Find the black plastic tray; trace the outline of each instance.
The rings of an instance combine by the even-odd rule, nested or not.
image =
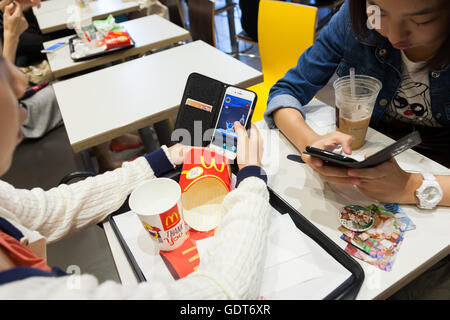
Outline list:
[[[268,186],[270,197],[270,205],[282,214],[288,213],[299,230],[309,237],[324,249],[330,255],[343,266],[352,274],[349,278],[325,297],[324,300],[351,300],[355,299],[362,285],[365,276],[362,267],[349,255],[316,227],[301,214],[281,198]],[[113,218],[113,216],[130,211],[127,200],[121,208],[109,216],[109,221],[125,253],[138,281],[142,282],[146,281],[142,271],[135,260],[133,255],[123,238]],[[178,181],[181,173],[179,170],[174,170],[164,176]],[[233,166],[233,172],[237,174],[237,167]]]
[[[69,42],[70,56],[73,61],[77,62],[91,59],[96,58],[127,49],[131,48],[135,46],[135,42],[134,41],[130,35],[130,45],[122,47],[110,49],[111,50],[107,50],[93,54],[89,55],[79,58],[73,58],[71,54],[75,51],[73,41],[78,38],[78,36],[74,36],[69,39]]]

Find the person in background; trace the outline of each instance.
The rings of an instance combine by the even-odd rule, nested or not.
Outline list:
[[[19,66],[27,66],[31,63],[39,62],[46,58],[41,52],[44,39],[37,25],[28,22],[31,20],[30,16],[34,16],[31,11],[31,6],[40,7],[40,0],[23,0],[17,1],[3,0],[0,4],[0,9],[3,13],[1,21],[3,44],[3,54],[6,59]],[[27,118],[22,127],[22,132],[27,139],[34,139],[41,138],[47,133],[63,124],[63,120],[59,108],[53,88],[48,81],[46,81],[27,90],[27,95],[20,99],[22,106],[27,110],[28,114]],[[118,168],[122,165],[123,161],[113,161],[109,151],[120,151],[138,148],[143,145],[141,138],[137,135],[128,133],[107,143],[102,144],[93,148],[99,167],[99,171],[102,172]],[[28,11],[28,15],[24,14]]]
[[[42,52],[44,42],[51,39],[43,36],[40,30],[31,8],[33,6],[40,7],[40,0],[0,0],[0,37],[6,46],[10,46],[4,48],[4,56],[9,59],[14,61],[15,66],[26,67],[42,62],[46,57]],[[14,19],[14,25],[9,24],[5,19],[22,17],[19,19]],[[4,15],[6,6],[9,6],[9,14],[5,17]],[[17,30],[10,30],[5,34],[4,28],[17,28]],[[16,4],[21,8],[16,9]],[[5,39],[5,36],[9,37],[11,39]]]
[[[36,62],[36,56],[40,59],[42,59],[40,51],[42,48],[42,37],[39,32],[35,32],[35,28],[29,24],[23,13],[24,10],[29,10],[32,3],[23,1],[16,1],[8,4],[2,7],[3,17],[2,22],[3,54],[6,59],[16,65],[18,61],[23,67],[25,62]],[[23,133],[26,138],[40,138],[53,129],[63,124],[62,118],[53,88],[47,85],[37,86],[36,92],[29,93],[27,98],[21,97],[21,104],[25,107],[28,112],[27,120],[23,124]],[[32,2],[37,6],[41,4],[39,1]],[[5,4],[5,0],[1,3]]]
[[[243,29],[252,39],[256,41],[258,40],[257,27],[258,18],[259,0],[239,0],[239,6],[241,10],[242,15],[241,16],[241,24]]]

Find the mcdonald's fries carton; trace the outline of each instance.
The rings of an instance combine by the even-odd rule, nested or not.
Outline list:
[[[132,193],[129,200],[130,209],[138,216],[147,232],[161,251],[171,251],[176,249],[182,245],[187,237],[187,232],[183,216],[183,209],[181,205],[181,189],[177,182],[171,179],[165,178],[157,178],[145,182],[137,187]]]
[[[230,171],[225,157],[209,149],[193,148],[186,156],[179,182],[182,193],[182,202],[185,222],[192,228],[198,231],[208,231],[216,228],[220,221],[222,216],[221,204],[224,198],[231,188]]]

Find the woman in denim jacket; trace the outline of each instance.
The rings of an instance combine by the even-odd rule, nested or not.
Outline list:
[[[303,108],[321,88],[325,86],[334,73],[341,77],[349,74],[349,69],[354,66],[356,73],[374,77],[380,80],[383,86],[377,98],[370,125],[377,130],[395,139],[399,138],[414,130],[420,131],[423,142],[416,150],[448,167],[450,166],[450,11],[447,0],[395,0],[348,0],[322,31],[314,44],[301,55],[297,66],[288,71],[271,89],[264,118],[271,128],[278,127],[300,152],[308,145],[331,150],[340,144],[346,154],[351,154],[351,137],[337,131],[323,136],[315,133],[305,122],[305,113]],[[365,194],[383,202],[413,203],[421,205],[414,192],[424,183],[422,175],[403,171],[394,159],[371,169],[343,169],[324,165],[320,159],[302,155],[303,160],[329,182],[341,185],[356,185]],[[444,193],[438,205],[450,205],[450,176],[435,176]],[[373,8],[379,9],[379,17],[366,14]],[[377,19],[380,23],[378,27],[372,23]]]

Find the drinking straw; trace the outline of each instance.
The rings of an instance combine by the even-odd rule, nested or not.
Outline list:
[[[355,69],[356,68],[352,67],[350,69],[350,80],[351,92],[351,96],[354,97],[355,95]]]

